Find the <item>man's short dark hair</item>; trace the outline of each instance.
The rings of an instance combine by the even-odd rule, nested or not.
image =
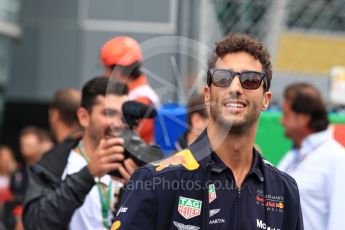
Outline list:
[[[191,118],[192,114],[198,114],[203,118],[208,118],[208,113],[207,113],[205,104],[204,100],[204,96],[200,94],[196,95],[195,95],[190,98],[187,104],[187,124],[191,126]]]
[[[128,86],[125,84],[120,82],[113,79],[102,76],[100,77],[96,77],[90,80],[83,86],[82,93],[81,107],[85,108],[86,109],[90,112],[91,112],[94,105],[98,96],[115,95],[120,96],[127,95],[128,93]]]
[[[79,124],[76,112],[81,102],[81,93],[79,90],[70,88],[65,88],[67,89],[61,89],[56,91],[53,97],[53,100],[51,104],[51,108],[55,109],[59,112],[60,116],[64,123],[68,125],[72,125]]]
[[[284,92],[284,96],[285,100],[289,102],[292,110],[296,113],[298,113],[310,115],[311,118],[308,127],[315,132],[326,130],[329,124],[329,119],[328,119],[326,106],[318,89],[311,85],[307,83],[297,83],[291,85],[286,88]]]
[[[225,55],[233,53],[244,52],[248,53],[261,63],[263,68],[263,72],[266,74],[267,82],[267,86],[265,86],[265,90],[268,91],[270,87],[272,76],[272,65],[270,59],[270,55],[266,47],[259,41],[250,35],[244,34],[238,33],[240,34],[231,34],[226,37],[222,40],[216,43],[216,46],[211,57],[209,61],[209,67],[211,68],[215,67],[215,63],[217,62],[218,58],[223,58]]]

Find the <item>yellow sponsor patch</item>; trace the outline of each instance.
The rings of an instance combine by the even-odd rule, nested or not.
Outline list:
[[[156,171],[160,171],[170,166],[176,166],[183,165],[186,169],[190,170],[194,170],[198,168],[199,166],[199,164],[195,159],[191,151],[187,149],[188,150],[183,150],[170,157],[166,159],[156,163],[152,163],[153,166],[156,166]]]
[[[121,222],[119,221],[115,221],[111,227],[111,230],[118,230],[120,228],[121,224]]]

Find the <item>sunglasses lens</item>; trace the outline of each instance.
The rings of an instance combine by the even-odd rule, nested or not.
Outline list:
[[[229,72],[225,70],[215,70],[211,73],[212,75],[212,81],[215,86],[220,87],[228,87],[230,85],[232,78]]]
[[[241,83],[243,88],[248,89],[255,89],[259,88],[261,84],[262,78],[258,73],[252,72],[244,72],[246,73],[242,73],[242,75],[240,79]]]

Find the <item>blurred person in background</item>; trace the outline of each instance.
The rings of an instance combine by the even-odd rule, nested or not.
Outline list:
[[[49,120],[50,128],[55,139],[57,143],[61,143],[67,139],[73,139],[77,138],[81,136],[81,127],[78,120],[76,112],[80,105],[81,101],[81,94],[80,90],[75,89],[71,88],[57,90],[54,94],[53,99],[49,111]]]
[[[46,132],[39,128],[32,126],[31,126],[24,128],[20,133],[19,140],[20,152],[25,162],[28,166],[30,166],[36,163],[42,156],[46,150],[45,145],[46,147],[46,143],[41,143],[47,141],[46,139],[50,140],[49,139],[49,135]],[[51,143],[51,138],[50,141]]]
[[[15,171],[16,167],[16,163],[13,152],[12,151],[9,147],[4,145],[0,145],[0,219],[3,224],[4,221],[4,217],[3,219],[4,211],[4,206],[5,202],[7,202],[12,201],[13,197],[13,196],[10,189],[10,179],[13,172]]]
[[[312,85],[305,83],[296,83],[287,87],[284,92],[284,101],[282,105],[283,114],[281,122],[285,129],[285,136],[291,139],[294,145],[292,150],[287,153],[279,163],[278,168],[292,176],[297,182],[300,192],[300,196],[305,230],[326,230],[343,229],[345,225],[345,206],[343,200],[345,192],[345,149],[337,142],[333,139],[331,130],[328,129],[329,123],[326,106],[319,91]]]
[[[26,230],[47,229],[87,229],[92,230],[109,229],[112,216],[112,208],[114,204],[118,184],[108,173],[116,169],[121,175],[125,184],[137,166],[132,159],[124,159],[123,138],[114,135],[125,128],[122,118],[122,104],[128,100],[128,86],[118,81],[112,81],[105,77],[98,77],[90,80],[83,86],[81,104],[77,111],[77,115],[84,132],[80,139],[70,139],[56,146],[44,156],[42,160],[30,168],[29,190],[26,196],[23,217],[24,224]]]
[[[198,94],[191,97],[187,104],[187,131],[175,142],[175,146],[177,150],[181,150],[185,148],[195,140],[202,132],[206,127],[208,118],[208,113],[205,104],[204,100],[204,96],[200,94]]]
[[[48,130],[42,129],[40,129],[40,136],[41,142],[40,140],[41,150],[42,154],[43,154],[52,149],[54,145],[54,143],[51,134]]]
[[[130,37],[124,36],[120,36],[108,40],[102,47],[100,53],[100,60],[104,67],[104,75],[121,81],[127,84],[129,88],[129,95],[128,93],[129,100],[135,100],[143,103],[147,105],[152,105],[157,108],[159,107],[160,101],[158,96],[149,84],[149,83],[145,75],[140,70],[143,58],[141,47],[137,41]],[[154,139],[154,123],[153,119],[143,119],[140,123],[137,129],[141,138],[148,143],[153,143]]]
[[[22,129],[19,136],[19,147],[21,155],[25,163],[19,165],[18,169],[12,174],[10,181],[10,188],[13,195],[13,199],[9,202],[6,203],[5,212],[6,224],[7,228],[12,229],[23,229],[21,218],[24,198],[27,189],[28,181],[28,167],[33,165],[40,160],[44,153],[53,146],[52,141],[47,131],[41,129],[34,126],[29,126]]]

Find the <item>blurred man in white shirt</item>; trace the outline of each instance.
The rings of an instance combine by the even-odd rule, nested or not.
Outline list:
[[[311,85],[303,83],[297,83],[286,88],[284,93],[283,114],[281,122],[285,129],[285,135],[293,141],[294,145],[293,149],[288,152],[281,161],[278,166],[279,169],[288,173],[296,180],[299,187],[304,226],[305,230],[327,230],[342,229],[345,224],[345,206],[343,203],[343,194],[345,194],[345,186],[343,179],[345,176],[345,149],[333,139],[331,131],[328,128],[329,122],[326,107],[318,90]]]

